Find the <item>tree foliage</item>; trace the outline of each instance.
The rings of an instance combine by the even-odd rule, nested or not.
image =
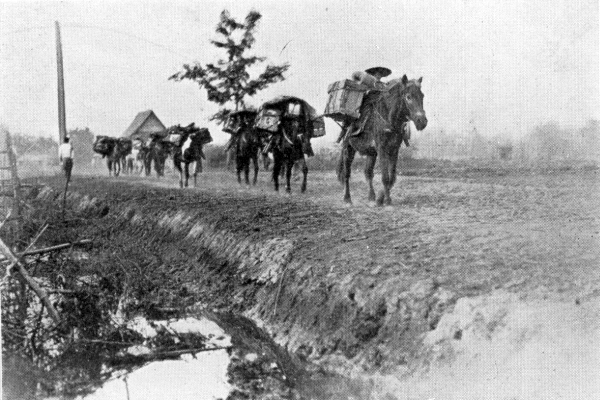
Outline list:
[[[244,100],[246,96],[252,96],[272,84],[286,79],[283,75],[290,66],[286,63],[279,65],[269,65],[257,76],[252,78],[248,70],[258,64],[266,61],[266,57],[246,54],[255,43],[255,34],[261,14],[255,10],[250,11],[243,22],[236,21],[227,10],[223,10],[216,28],[217,38],[210,42],[218,48],[225,50],[226,58],[220,59],[215,63],[208,63],[204,66],[199,63],[183,65],[183,69],[173,75],[168,79],[177,81],[190,80],[195,82],[207,92],[208,100],[222,106],[232,104],[235,110],[243,109],[246,105]],[[213,115],[210,119],[223,122],[232,109],[223,106],[220,111]]]
[[[28,135],[16,134],[12,136],[12,145],[18,156],[22,156],[36,154],[57,155],[58,143],[54,140],[48,137],[36,137]]]

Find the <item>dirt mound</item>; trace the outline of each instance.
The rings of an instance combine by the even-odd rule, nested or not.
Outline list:
[[[564,303],[548,299],[522,300],[516,295],[501,290],[488,295],[459,299],[452,312],[444,314],[436,328],[424,335],[422,364],[417,373],[406,379],[389,379],[381,385],[387,390],[401,395],[397,398],[418,399],[426,398],[465,399],[585,399],[596,398],[600,392],[600,376],[597,372],[600,364],[600,300],[596,297],[583,302]]]

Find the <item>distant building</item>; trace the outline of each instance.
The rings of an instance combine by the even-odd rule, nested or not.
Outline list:
[[[146,141],[152,133],[161,133],[166,132],[166,128],[152,110],[147,110],[137,114],[130,126],[123,132],[122,136],[134,139],[140,138],[144,141]]]

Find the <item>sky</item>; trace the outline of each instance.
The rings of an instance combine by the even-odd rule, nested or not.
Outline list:
[[[210,128],[216,143],[225,142],[230,137],[208,118],[219,109],[194,82],[176,82],[167,80],[186,63],[211,63],[225,55],[209,43],[223,8],[241,21],[252,8],[262,13],[252,54],[266,56],[271,63],[290,63],[285,81],[273,85],[246,102],[256,106],[280,94],[301,96],[320,112],[325,108],[329,83],[350,78],[352,72],[380,65],[392,69],[391,79],[407,74],[410,79],[423,77],[424,106],[430,123],[425,131],[465,134],[475,128],[484,135],[517,138],[542,122],[554,121],[565,127],[582,127],[590,118],[600,119],[599,5],[597,0],[477,0],[393,0],[363,1],[315,0],[155,1],[0,1],[0,123],[14,133],[58,137],[56,55],[54,21],[60,22],[63,47],[66,101],[67,129],[88,127],[97,135],[120,136],[138,112],[152,109],[166,126],[193,123]],[[327,119],[327,136],[317,140],[316,146],[334,143],[340,128]]]

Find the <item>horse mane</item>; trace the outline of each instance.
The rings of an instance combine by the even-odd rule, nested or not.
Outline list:
[[[400,78],[387,81],[385,90],[383,94],[383,99],[388,109],[387,119],[392,124],[398,120],[400,120],[402,125],[403,119],[401,115],[404,103],[401,100],[401,96],[414,80],[409,80],[405,85]],[[401,127],[396,126],[395,129],[400,129]],[[397,99],[399,101],[392,101]]]

